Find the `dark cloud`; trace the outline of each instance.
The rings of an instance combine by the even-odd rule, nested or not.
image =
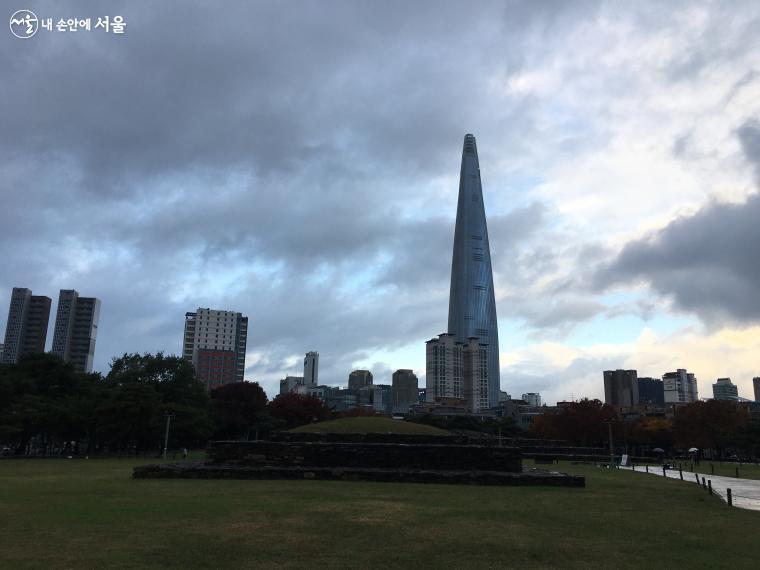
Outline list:
[[[306,350],[319,349],[324,378],[342,381],[353,365],[375,361],[374,353],[420,342],[445,329],[459,161],[464,133],[477,135],[489,210],[489,232],[498,287],[528,292],[540,278],[559,270],[569,248],[548,228],[556,211],[503,185],[504,170],[519,171],[520,157],[550,146],[531,97],[507,98],[499,83],[553,49],[563,49],[576,24],[597,18],[599,2],[479,2],[476,10],[459,2],[361,2],[332,0],[285,5],[274,2],[183,3],[38,1],[26,4],[42,18],[125,16],[127,34],[42,32],[26,42],[0,33],[0,60],[7,80],[0,82],[0,260],[0,322],[4,322],[9,290],[18,285],[56,298],[58,289],[71,287],[104,300],[95,366],[103,371],[112,356],[131,350],[180,350],[184,312],[203,306],[238,309],[251,317],[249,348],[261,355],[249,376],[276,374]],[[569,289],[543,308],[537,300],[503,297],[498,312],[547,328],[593,315],[599,307],[582,301]],[[583,144],[581,135],[558,139],[564,153]]]
[[[628,243],[614,261],[595,275],[598,287],[646,282],[657,292],[673,299],[677,308],[695,313],[709,323],[721,324],[727,321],[746,323],[760,322],[760,264],[758,260],[757,245],[760,241],[760,195],[755,193],[739,204],[711,202],[693,215],[679,217],[662,229],[643,239]],[[760,125],[756,122],[748,122],[739,129],[738,134],[746,155],[756,168],[760,168]]]

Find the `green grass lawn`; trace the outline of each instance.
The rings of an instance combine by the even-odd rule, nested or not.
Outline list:
[[[308,432],[325,433],[387,433],[410,434],[441,435],[447,435],[447,431],[432,426],[376,416],[348,417],[305,425],[291,430],[293,432],[304,433]]]
[[[725,462],[721,463],[717,461],[710,462],[703,459],[698,465],[694,465],[690,462],[676,461],[672,464],[677,468],[680,462],[682,469],[706,475],[714,474],[715,475],[730,477],[735,477],[737,466],[740,478],[760,480],[760,466],[753,464],[742,464]]]
[[[662,567],[679,568],[756,568],[760,513],[730,508],[695,485],[624,471],[565,465],[561,468],[588,476],[586,489],[495,487],[316,481],[130,480],[131,469],[139,460],[0,460],[0,568],[292,568],[350,567],[481,568],[511,567],[610,568]]]

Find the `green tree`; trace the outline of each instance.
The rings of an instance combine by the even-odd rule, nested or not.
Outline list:
[[[217,429],[215,434],[217,438],[242,438],[247,440],[257,432],[263,433],[270,429],[272,422],[267,407],[268,399],[265,392],[257,382],[243,382],[224,385],[217,388],[211,392],[212,409]]]

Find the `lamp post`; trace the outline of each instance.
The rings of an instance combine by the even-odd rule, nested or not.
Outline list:
[[[175,414],[170,412],[166,411],[164,415],[166,419],[166,423],[163,454],[163,459],[166,460],[167,456],[168,442],[170,425],[171,419],[175,417]]]
[[[614,447],[613,443],[612,424],[615,423],[611,420],[607,420],[607,421],[602,422],[608,425],[609,440],[610,458],[610,469],[612,469],[614,465]]]

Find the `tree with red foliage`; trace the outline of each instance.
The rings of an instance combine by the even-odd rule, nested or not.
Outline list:
[[[257,382],[240,382],[223,385],[211,391],[212,408],[217,427],[216,438],[239,438],[250,439],[251,433],[268,429],[271,422],[267,410],[268,399],[264,391]]]
[[[561,408],[555,413],[546,413],[534,418],[530,431],[533,436],[544,439],[565,440],[583,446],[608,446],[608,428],[605,422],[617,421],[614,409],[597,399],[593,400],[584,399]]]
[[[329,419],[330,415],[330,411],[322,400],[313,396],[294,393],[277,395],[269,404],[268,407],[269,412],[273,418],[282,422],[288,428],[295,427],[317,421]]]
[[[695,447],[702,449],[714,449],[719,452],[725,448],[737,445],[740,439],[740,434],[745,430],[749,420],[747,409],[743,406],[739,406],[734,402],[723,400],[697,401],[677,409],[674,421],[674,436],[677,444],[684,448]]]

